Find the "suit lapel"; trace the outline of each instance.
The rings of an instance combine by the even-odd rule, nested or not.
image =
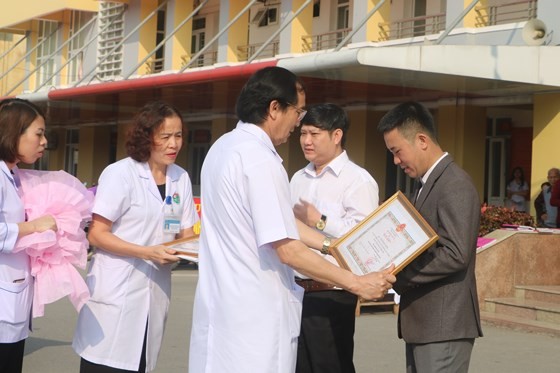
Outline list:
[[[424,202],[427,198],[431,192],[434,186],[437,181],[441,176],[446,168],[454,161],[451,155],[447,155],[440,161],[431,173],[423,187],[421,192],[416,201],[414,205],[417,210],[420,210]]]

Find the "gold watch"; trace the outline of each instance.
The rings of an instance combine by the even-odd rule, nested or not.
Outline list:
[[[316,228],[321,231],[323,231],[326,225],[326,221],[327,217],[325,215],[321,215],[321,216],[320,220],[316,223]]]
[[[329,248],[330,250],[331,240],[329,237],[325,237],[323,241],[323,245],[320,251],[323,254],[327,255],[330,253]]]

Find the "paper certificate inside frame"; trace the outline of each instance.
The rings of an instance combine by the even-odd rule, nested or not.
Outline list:
[[[195,235],[164,243],[163,245],[170,247],[172,249],[177,251],[177,256],[182,259],[197,263],[198,263],[199,241],[199,235]]]
[[[399,191],[392,196],[359,224],[345,235],[333,243],[331,252],[341,266],[356,274],[361,275],[382,270],[395,263],[394,275],[400,271],[415,258],[439,239],[437,235],[405,196]]]

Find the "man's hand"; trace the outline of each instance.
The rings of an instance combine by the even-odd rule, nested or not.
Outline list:
[[[300,198],[300,202],[294,205],[293,210],[296,217],[305,224],[311,227],[315,227],[316,223],[321,219],[321,214],[314,205]]]
[[[362,298],[368,300],[378,300],[383,298],[387,294],[388,290],[392,288],[392,284],[396,281],[396,277],[392,273],[395,267],[393,263],[391,266],[379,272],[373,272],[363,276],[358,276],[358,287],[355,289],[351,289],[352,292]]]

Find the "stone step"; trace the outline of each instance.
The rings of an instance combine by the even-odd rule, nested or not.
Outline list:
[[[521,331],[549,335],[560,338],[560,325],[558,324],[534,320],[529,320],[519,317],[501,314],[497,314],[492,312],[481,311],[481,319],[484,324]]]
[[[560,286],[554,286],[532,285],[516,285],[515,288],[515,296],[519,298],[523,298],[527,299],[560,304]]]
[[[485,300],[485,311],[500,314],[518,317],[526,319],[546,322],[560,325],[560,304],[556,303],[520,298],[494,298]]]

